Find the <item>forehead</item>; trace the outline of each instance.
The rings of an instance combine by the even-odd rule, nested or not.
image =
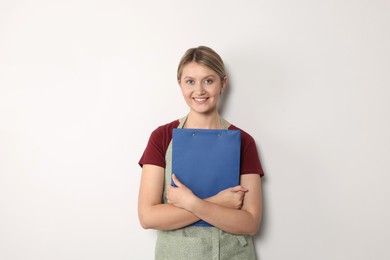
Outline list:
[[[213,70],[206,66],[193,61],[183,66],[182,75],[182,77],[201,77],[213,75],[214,76],[218,76],[218,74]]]

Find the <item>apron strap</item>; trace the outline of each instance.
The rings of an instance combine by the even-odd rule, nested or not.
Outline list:
[[[179,122],[180,122],[178,127],[176,128],[183,128],[184,125],[187,119],[188,115],[185,116],[180,119],[179,118]]]

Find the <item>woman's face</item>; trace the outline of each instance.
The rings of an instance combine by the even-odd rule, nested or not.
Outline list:
[[[179,80],[179,84],[181,88],[182,93],[185,100],[188,105],[193,112],[204,114],[210,114],[217,111],[217,106],[220,94],[222,94],[226,87],[227,83],[227,79],[221,80],[220,76],[213,70],[205,66],[195,62],[190,62],[183,67],[181,78]]]

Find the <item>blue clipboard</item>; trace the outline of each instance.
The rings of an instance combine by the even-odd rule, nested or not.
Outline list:
[[[185,185],[197,196],[202,199],[210,197],[227,188],[235,186],[239,184],[240,170],[240,158],[241,136],[240,130],[204,129],[199,129],[177,128],[173,129],[172,140],[172,171],[184,185]],[[212,226],[206,222],[201,220],[191,225],[202,226]]]

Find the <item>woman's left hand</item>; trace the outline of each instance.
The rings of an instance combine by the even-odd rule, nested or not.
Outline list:
[[[168,203],[177,207],[183,208],[188,210],[191,204],[195,202],[197,198],[190,189],[180,182],[178,178],[177,178],[175,174],[172,174],[172,179],[175,184],[178,187],[174,187],[170,185],[167,185],[166,189],[167,193],[166,194]]]

